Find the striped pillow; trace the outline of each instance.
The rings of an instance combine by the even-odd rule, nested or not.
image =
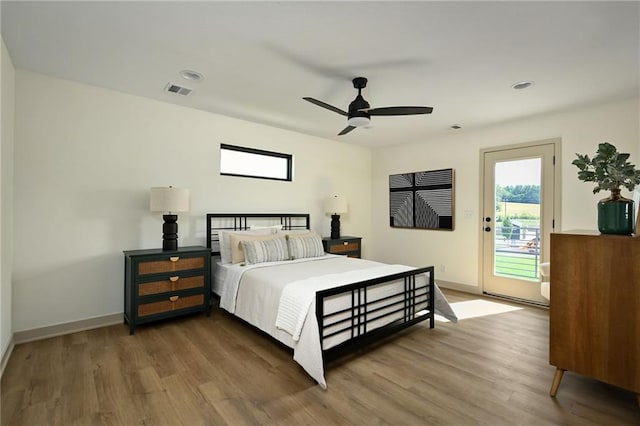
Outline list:
[[[277,237],[267,240],[245,241],[246,240],[241,241],[246,261],[248,264],[252,264],[276,261],[290,260],[290,257],[285,237]]]
[[[289,252],[292,259],[299,259],[323,256],[325,254],[321,239],[319,235],[312,233],[313,234],[301,235],[287,235],[287,239],[289,248]]]
[[[267,240],[279,237],[275,234],[265,235],[252,235],[234,234],[230,234],[231,256],[231,263],[235,264],[242,263],[246,261],[241,241],[250,241]]]

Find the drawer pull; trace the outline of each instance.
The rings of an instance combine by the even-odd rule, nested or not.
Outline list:
[[[171,302],[176,302],[179,298],[179,296],[175,295],[177,296],[170,296],[169,299]]]
[[[169,277],[169,279],[171,282],[175,282],[178,281],[179,277],[180,276],[171,276],[173,277]]]
[[[344,240],[343,245],[345,245],[345,246],[349,244],[346,240],[345,242]]]
[[[180,259],[179,258],[178,256],[173,256],[175,257],[171,257],[168,259],[172,262],[176,262]]]

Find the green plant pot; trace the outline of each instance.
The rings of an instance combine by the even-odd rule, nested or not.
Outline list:
[[[612,234],[629,235],[633,233],[634,229],[634,220],[633,216],[634,210],[634,201],[620,196],[618,192],[613,191],[610,197],[603,199],[598,202],[598,229],[603,234]]]

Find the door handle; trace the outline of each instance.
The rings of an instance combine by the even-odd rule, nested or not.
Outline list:
[[[485,220],[487,223],[491,222],[492,218],[491,220],[491,217],[486,217]]]
[[[488,226],[484,228],[485,233],[486,232],[490,232],[491,231],[491,227]]]

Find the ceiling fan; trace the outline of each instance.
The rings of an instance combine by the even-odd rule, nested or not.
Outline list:
[[[369,125],[371,116],[387,116],[408,115],[429,114],[433,111],[433,107],[415,106],[396,106],[375,108],[371,108],[368,102],[361,96],[361,90],[365,88],[368,80],[364,77],[357,77],[352,80],[354,88],[358,89],[358,96],[350,103],[348,112],[316,99],[309,97],[303,97],[303,99],[316,105],[337,113],[348,118],[348,126],[337,135],[345,135],[358,127]]]

